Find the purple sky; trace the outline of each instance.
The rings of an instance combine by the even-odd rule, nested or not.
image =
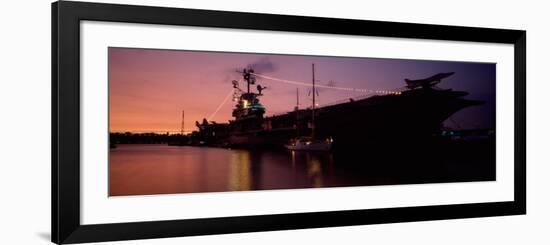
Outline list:
[[[442,88],[450,88],[471,93],[466,98],[486,101],[485,105],[465,109],[455,114],[452,118],[460,128],[495,128],[495,99],[496,65],[485,63],[430,61],[391,59],[304,56],[288,55],[256,54],[142,49],[109,48],[110,127],[110,131],[179,131],[181,123],[181,111],[185,110],[186,117],[185,124],[186,131],[196,130],[194,122],[209,117],[232,89],[231,80],[237,80],[243,84],[241,75],[234,71],[252,65],[256,72],[283,79],[311,83],[311,64],[315,63],[317,80],[319,84],[377,90],[391,90],[405,86],[404,78],[415,79],[425,78],[440,72],[456,72],[453,76],[443,80],[438,86]],[[259,78],[259,83],[267,87],[261,100],[267,110],[266,115],[293,110],[296,102],[296,86]],[[318,101],[320,105],[363,95],[355,92],[326,89],[319,89]],[[234,102],[228,100],[212,120],[219,122],[225,122],[230,119]],[[311,102],[308,92],[309,88],[299,86],[301,107],[309,106]],[[457,125],[447,120],[446,126],[457,127]]]

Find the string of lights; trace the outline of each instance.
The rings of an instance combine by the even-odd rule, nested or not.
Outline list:
[[[208,118],[208,121],[211,121],[216,115],[223,106],[228,100],[229,98],[233,96],[235,90],[231,89],[222,102],[216,109]]]
[[[346,87],[334,86],[320,84],[316,84],[316,87],[343,91],[354,92],[369,94],[397,95],[399,95],[402,93],[399,91],[385,90],[376,90],[357,88]],[[311,83],[302,82],[298,81],[283,79],[256,73],[250,73],[253,75],[262,78],[270,80],[284,83],[294,85],[302,86],[311,87]],[[209,122],[213,119],[219,111],[226,103],[230,97],[235,97],[235,91],[231,90],[226,96],[216,109],[208,118]]]
[[[401,93],[400,91],[382,90],[376,90],[357,88],[344,87],[334,86],[324,85],[320,84],[316,84],[315,86],[321,88],[331,89],[338,90],[356,92],[363,93],[367,93],[382,94],[386,95],[390,94],[395,95],[400,95]],[[282,79],[256,73],[250,73],[258,77],[271,80],[294,85],[304,86],[311,87],[311,83]]]

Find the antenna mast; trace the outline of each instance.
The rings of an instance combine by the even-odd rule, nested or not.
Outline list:
[[[181,110],[181,134],[182,136],[185,131],[185,110]]]
[[[243,73],[243,77],[244,79],[247,83],[247,93],[250,93],[250,86],[251,84],[255,84],[254,78],[252,77],[254,72],[254,70],[250,68],[247,69],[245,68],[242,73]]]

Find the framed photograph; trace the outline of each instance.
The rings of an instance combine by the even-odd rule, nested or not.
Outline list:
[[[52,241],[60,244],[325,227],[526,214],[525,133],[526,32],[513,30],[233,12],[60,1],[52,4]]]

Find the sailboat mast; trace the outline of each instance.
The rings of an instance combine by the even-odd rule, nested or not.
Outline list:
[[[312,126],[311,124],[312,130],[311,137],[314,138],[315,136],[315,108],[316,104],[315,100],[316,96],[315,83],[315,67],[313,62],[312,65],[312,95],[313,93],[312,102],[312,122],[311,120]]]
[[[299,90],[300,89],[296,88],[296,110],[300,109],[299,108]]]
[[[296,88],[296,105],[295,109],[296,119],[296,136],[299,137],[299,90],[300,89]]]

